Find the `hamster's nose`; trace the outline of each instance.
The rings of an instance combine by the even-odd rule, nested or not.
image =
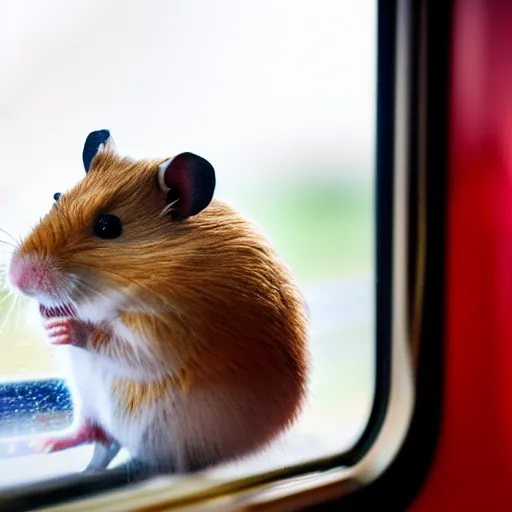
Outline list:
[[[55,277],[50,264],[46,261],[39,258],[35,255],[23,255],[21,256],[15,256],[12,261],[9,270],[9,279],[11,283],[23,293],[30,296],[36,296],[40,294],[46,294],[55,289]]]

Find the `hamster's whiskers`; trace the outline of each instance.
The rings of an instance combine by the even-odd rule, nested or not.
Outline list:
[[[8,290],[7,294],[0,300],[0,304],[9,299],[12,301],[9,309],[3,320],[3,321],[0,327],[0,332],[3,332],[11,318],[11,316],[16,309],[20,309],[19,306],[25,304],[20,302],[20,294],[15,294],[13,290]],[[17,317],[19,322],[19,314]]]
[[[6,288],[6,292],[7,292],[0,300],[0,305],[1,305],[14,295],[14,294],[13,290]]]
[[[0,227],[0,232],[1,232],[7,235],[14,243],[14,246],[13,244],[9,244],[11,245],[16,249],[19,247],[20,243],[15,237],[5,230],[1,228]],[[3,243],[7,243],[8,242],[3,241]]]
[[[78,302],[72,293],[77,292],[77,284],[73,276],[67,275],[59,276],[58,284],[52,290],[50,296],[44,296],[38,297],[40,305],[40,310],[43,315],[48,315],[53,316],[57,314],[63,314],[72,316],[76,316],[76,313]]]
[[[15,312],[14,322],[13,322],[16,327],[20,324],[22,310],[28,305],[28,299],[20,294],[13,288],[7,278],[8,270],[8,264],[4,262],[0,264],[0,291],[3,295],[0,299],[0,305],[9,300],[12,300],[11,306],[2,323],[0,330],[1,332],[7,325],[7,324],[11,319],[11,314]],[[6,242],[3,242],[14,247],[15,246]]]
[[[8,241],[2,240],[0,240],[0,244],[3,244],[3,247],[8,246],[6,247],[10,247],[15,250],[19,247]]]

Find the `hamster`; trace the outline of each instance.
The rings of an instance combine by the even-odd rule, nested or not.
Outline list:
[[[260,451],[291,425],[304,407],[309,372],[307,307],[297,284],[266,238],[234,208],[214,197],[215,171],[209,162],[189,152],[171,158],[137,161],[118,155],[109,130],[99,130],[88,135],[82,154],[86,175],[72,190],[56,195],[53,207],[13,253],[9,269],[10,281],[21,293],[38,301],[50,342],[67,350],[71,389],[81,404],[77,431],[66,437],[46,441],[46,451],[62,450],[85,442],[117,443],[154,472],[189,473]]]

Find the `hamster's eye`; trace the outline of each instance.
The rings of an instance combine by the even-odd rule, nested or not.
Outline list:
[[[61,195],[61,193],[60,192],[56,192],[53,196],[53,199],[56,201],[58,201]]]
[[[104,239],[113,239],[119,237],[122,233],[122,223],[120,219],[116,216],[112,214],[102,214],[96,221],[94,227],[94,232],[97,237]]]

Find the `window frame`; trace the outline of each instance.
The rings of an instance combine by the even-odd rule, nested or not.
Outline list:
[[[442,391],[443,285],[444,243],[446,144],[447,56],[439,62],[439,54],[447,53],[451,2],[441,5],[425,0],[378,0],[378,35],[376,177],[376,344],[374,400],[367,426],[355,445],[344,453],[238,480],[206,481],[200,475],[181,478],[171,476],[140,483],[136,488],[126,486],[129,481],[124,467],[89,474],[71,475],[10,489],[0,495],[0,508],[21,510],[75,500],[57,509],[102,510],[106,504],[115,502],[118,510],[129,510],[135,501],[160,509],[201,503],[215,505],[221,499],[228,506],[274,506],[278,503],[299,508],[339,499],[338,504],[364,510],[387,499],[385,504],[410,502],[426,474],[437,441]],[[435,95],[442,98],[435,109],[426,110]]]

